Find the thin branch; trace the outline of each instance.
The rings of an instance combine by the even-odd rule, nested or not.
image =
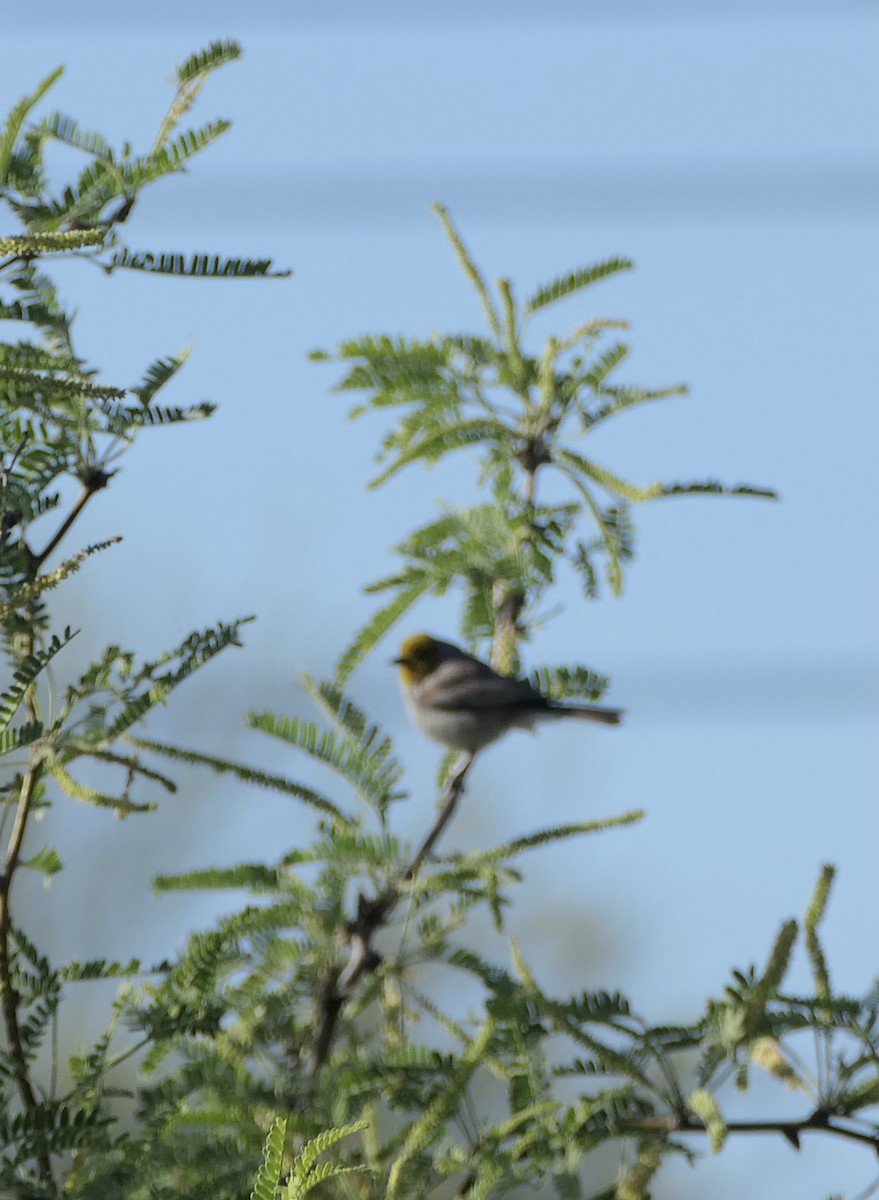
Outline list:
[[[492,588],[492,603],[494,611],[494,635],[492,641],[490,661],[493,668],[503,674],[508,674],[514,664],[522,631],[519,622],[527,600],[526,593],[520,588],[511,588],[505,579],[495,579]],[[522,501],[529,514],[529,530],[524,541],[533,546],[535,530],[532,514],[536,494],[537,470],[547,460],[535,455],[519,459],[524,475],[522,486]]]
[[[25,1108],[31,1111],[39,1109],[41,1105],[30,1080],[27,1058],[22,1039],[19,1015],[19,997],[13,982],[10,938],[12,923],[10,904],[10,893],[13,879],[20,862],[25,833],[33,802],[44,766],[33,754],[23,777],[12,827],[4,856],[2,874],[0,878],[0,1009],[8,1048],[20,1097]],[[54,1181],[49,1153],[45,1150],[35,1153],[35,1158],[41,1182],[54,1191]],[[34,684],[25,692],[24,705],[29,720],[36,720],[38,714]],[[34,644],[33,632],[29,631],[25,639],[24,654],[33,654]],[[38,569],[32,558],[31,564],[34,578]]]
[[[450,774],[446,787],[444,803],[432,828],[406,869],[402,878],[407,883],[416,877],[425,859],[429,855],[454,813],[459,799],[463,791],[464,779],[472,764],[474,756],[470,754],[463,754]]]
[[[306,1073],[312,1080],[328,1059],[334,1040],[341,1008],[363,976],[377,967],[382,959],[372,944],[377,932],[386,925],[404,890],[404,886],[415,878],[454,814],[459,799],[464,789],[464,780],[474,759],[472,754],[463,754],[448,778],[443,795],[443,802],[434,824],[404,870],[384,891],[373,897],[358,896],[356,917],[345,925],[344,938],[350,948],[345,966],[334,965],[324,979],[318,1003],[317,1035]]]
[[[800,1136],[809,1132],[822,1132],[869,1146],[879,1158],[879,1133],[871,1133],[857,1129],[819,1108],[808,1117],[798,1121],[729,1121],[724,1123],[727,1133],[758,1133],[777,1134],[783,1137],[796,1149],[800,1149]],[[696,1118],[684,1113],[673,1113],[625,1123],[628,1132],[668,1132],[677,1134],[695,1133],[706,1134],[706,1127]]]
[[[879,1134],[867,1134],[835,1121],[820,1108],[810,1116],[800,1121],[732,1121],[724,1123],[727,1133],[765,1133],[782,1135],[795,1149],[800,1150],[800,1137],[803,1133],[817,1131],[834,1135],[868,1145],[879,1155]],[[688,1113],[670,1113],[628,1122],[619,1130],[620,1135],[647,1133],[707,1134],[706,1127]],[[478,1178],[476,1172],[470,1172],[455,1195],[465,1197],[473,1190]],[[518,1159],[527,1154],[527,1149],[514,1157]]]
[[[128,1060],[149,1045],[153,1038],[153,1034],[149,1034],[112,1056],[104,1060],[102,1064],[102,1074],[106,1075],[111,1070]],[[66,1105],[71,1103],[79,1096],[86,1092],[92,1085],[92,1081],[88,1078],[77,1083],[61,1097],[59,1104]]]
[[[28,436],[26,433],[4,463],[0,477],[0,549],[5,544],[11,530],[21,519],[20,511],[10,512],[8,508],[8,492],[11,474],[28,441]]]
[[[92,495],[107,486],[111,475],[102,471],[95,471],[83,484],[83,489],[67,516],[41,553],[31,557],[31,572],[34,578],[45,561],[56,548],[80,515]]]
[[[18,997],[12,978],[12,956],[10,946],[11,918],[9,903],[9,894],[14,873],[19,863],[26,825],[38,782],[41,768],[33,762],[24,775],[12,829],[4,858],[3,871],[0,881],[0,1005],[7,1044],[20,1097],[25,1108],[32,1111],[41,1106],[30,1080],[26,1055],[22,1041],[18,1007]],[[52,1183],[51,1161],[44,1150],[36,1156],[41,1181]]]
[[[18,253],[10,256],[5,260],[0,263],[0,271],[6,270],[9,267],[20,261],[25,261],[26,255]]]

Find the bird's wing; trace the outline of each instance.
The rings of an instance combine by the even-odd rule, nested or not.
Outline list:
[[[542,707],[547,704],[545,698],[526,681],[498,675],[489,665],[474,661],[451,660],[442,663],[424,680],[417,687],[420,701],[439,709],[468,709]]]

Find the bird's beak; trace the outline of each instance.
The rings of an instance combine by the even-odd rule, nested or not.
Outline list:
[[[389,665],[399,666],[404,664],[406,660],[400,657],[398,657],[387,661]]]

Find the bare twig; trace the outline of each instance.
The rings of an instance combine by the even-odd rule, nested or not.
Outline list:
[[[27,1059],[22,1040],[17,996],[12,977],[12,957],[10,943],[11,921],[9,894],[14,873],[19,863],[27,820],[40,775],[40,765],[32,763],[24,775],[17,805],[14,822],[4,857],[3,872],[0,876],[0,1008],[9,1052],[20,1097],[25,1108],[29,1110],[39,1109],[40,1103],[29,1078]],[[36,1156],[41,1179],[45,1184],[52,1181],[51,1162],[45,1150]]]
[[[464,779],[472,764],[474,755],[465,752],[458,760],[450,773],[444,794],[444,802],[433,826],[419,849],[407,867],[402,877],[405,882],[409,882],[416,877],[425,859],[429,855],[454,813],[459,799],[463,791]]]
[[[808,1117],[799,1121],[732,1121],[724,1123],[728,1134],[776,1134],[782,1136],[796,1149],[800,1150],[800,1138],[803,1133],[822,1132],[870,1146],[879,1156],[879,1135],[867,1133],[841,1123],[819,1108]],[[650,1133],[707,1134],[707,1128],[699,1121],[686,1112],[676,1112],[627,1122],[619,1131],[620,1135]],[[477,1172],[469,1172],[454,1195],[461,1197],[468,1196],[478,1181]],[[528,1152],[527,1148],[515,1157],[522,1157]]]
[[[336,1031],[341,1008],[363,976],[377,967],[382,959],[372,944],[376,933],[384,926],[404,891],[404,886],[415,878],[454,814],[459,799],[464,789],[464,780],[473,760],[473,754],[463,754],[448,778],[442,798],[442,804],[434,824],[402,873],[382,892],[375,897],[358,896],[357,915],[344,927],[343,936],[349,948],[347,963],[334,965],[326,975],[319,995],[317,1029],[314,1047],[305,1072],[312,1079],[328,1059]]]
[[[27,256],[23,254],[13,254],[0,263],[0,271],[6,270],[9,267],[20,261],[24,262],[26,260]]]
[[[44,562],[57,547],[77,519],[92,496],[98,491],[107,486],[113,474],[96,470],[83,484],[82,491],[56,532],[41,553],[31,556],[31,573],[34,578]]]
[[[14,876],[20,861],[25,832],[43,767],[38,757],[32,757],[23,778],[0,877],[0,1013],[17,1088],[24,1108],[31,1111],[39,1109],[41,1104],[30,1078],[27,1058],[23,1042],[19,1008],[19,997],[14,985],[12,965],[10,893]],[[84,480],[81,493],[54,535],[40,554],[28,553],[28,574],[31,580],[36,579],[43,564],[68,532],[93,494],[107,485],[110,475],[97,469]],[[54,1192],[51,1158],[44,1149],[35,1155],[40,1181]],[[22,441],[0,474],[4,518],[10,472],[24,446]],[[38,709],[32,686],[27,692],[24,700],[29,719],[36,720]],[[33,632],[26,637],[25,653],[33,653]]]
[[[725,1122],[724,1127],[729,1134],[764,1133],[781,1135],[796,1149],[800,1149],[800,1136],[809,1132],[822,1132],[870,1146],[879,1158],[879,1134],[860,1130],[819,1108],[809,1116],[799,1121],[755,1121],[737,1120]],[[687,1113],[671,1113],[647,1118],[634,1122],[626,1122],[626,1129],[632,1132],[668,1132],[678,1134],[696,1133],[706,1134],[704,1123]]]

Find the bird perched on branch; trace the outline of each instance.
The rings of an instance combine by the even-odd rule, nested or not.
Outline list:
[[[474,754],[513,728],[531,729],[537,721],[570,717],[611,725],[620,724],[622,710],[600,706],[563,704],[547,698],[527,681],[502,675],[456,646],[426,634],[415,634],[404,639],[399,656],[392,662],[400,667],[400,677],[407,712],[417,727],[430,738],[449,748]]]

